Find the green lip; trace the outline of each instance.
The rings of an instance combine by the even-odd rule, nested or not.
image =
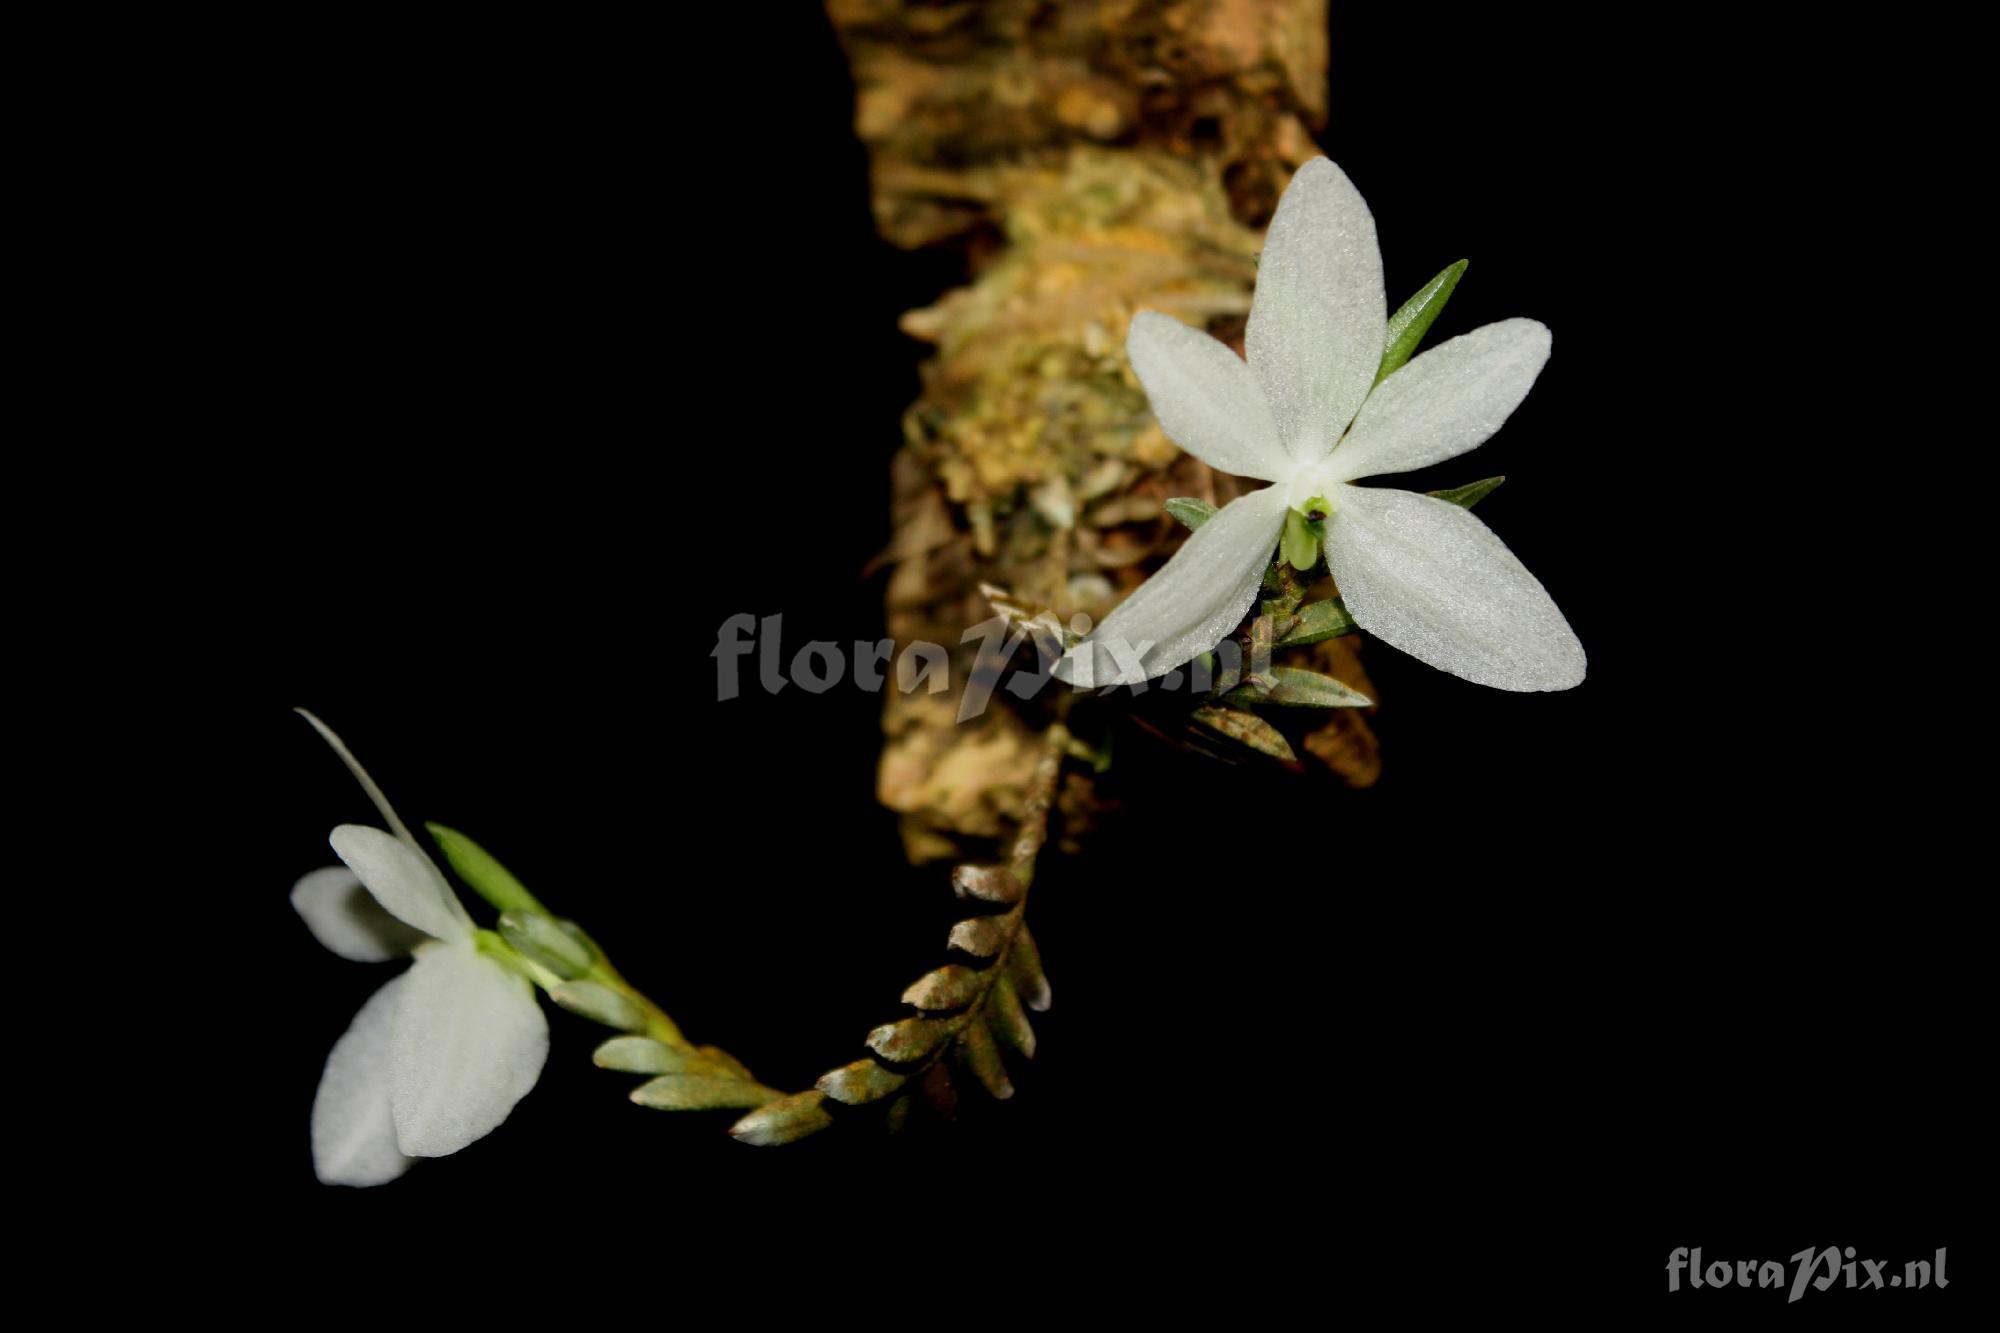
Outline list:
[[[1286,510],[1285,523],[1280,543],[1280,553],[1284,561],[1303,574],[1312,569],[1319,561],[1323,535],[1322,522],[1308,517],[1297,508]],[[1306,501],[1306,507],[1322,514],[1330,511],[1331,507],[1320,497]]]

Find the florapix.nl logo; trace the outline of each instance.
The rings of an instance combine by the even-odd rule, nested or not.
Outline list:
[[[1787,1303],[1799,1301],[1809,1287],[1823,1293],[1839,1283],[1846,1289],[1917,1289],[1947,1286],[1945,1248],[1937,1248],[1933,1258],[1909,1260],[1897,1271],[1890,1262],[1857,1257],[1855,1247],[1802,1250],[1790,1256],[1791,1270]],[[1786,1266],[1774,1260],[1714,1260],[1705,1264],[1702,1249],[1681,1247],[1671,1252],[1666,1265],[1668,1292],[1688,1289],[1740,1287],[1787,1288]]]
[[[1098,635],[1090,668],[1058,681],[1058,665],[1092,630],[1091,618],[1080,613],[1064,623],[1047,613],[1027,618],[1008,601],[1006,612],[966,628],[958,638],[958,651],[932,641],[809,640],[788,653],[782,615],[734,614],[720,625],[711,655],[716,661],[718,702],[739,698],[749,683],[772,696],[794,685],[809,694],[820,695],[844,683],[871,694],[891,687],[905,694],[958,692],[957,721],[964,722],[983,715],[997,687],[1025,702],[1049,687],[1079,692],[1115,687],[1134,693],[1188,691],[1198,696],[1226,692],[1242,681],[1269,679],[1274,642],[1273,621],[1260,615],[1241,642],[1228,638],[1173,669],[1154,671],[1148,664],[1156,643]],[[1000,599],[998,589],[987,589],[990,598]]]

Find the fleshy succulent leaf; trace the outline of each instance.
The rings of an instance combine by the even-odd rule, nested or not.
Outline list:
[[[758,1107],[781,1097],[776,1090],[749,1081],[709,1074],[680,1073],[657,1076],[630,1093],[631,1101],[650,1108],[666,1110],[702,1110]]]
[[[589,971],[593,962],[591,953],[580,941],[549,918],[538,913],[525,911],[502,912],[498,922],[499,933],[518,953],[564,980],[574,980]]]
[[[557,1004],[572,1013],[603,1025],[631,1032],[641,1031],[646,1025],[646,1016],[633,1001],[607,986],[589,980],[572,980],[552,987],[548,993]]]
[[[729,1131],[737,1140],[756,1146],[774,1146],[792,1142],[823,1130],[833,1123],[832,1115],[824,1108],[825,1094],[815,1089],[772,1100],[734,1123]]]
[[[1023,886],[1003,867],[965,864],[954,868],[952,880],[953,888],[959,897],[1001,905],[1010,905],[1020,899],[1024,891]]]
[[[925,1012],[949,1011],[969,1004],[984,988],[984,981],[979,973],[961,964],[949,964],[924,976],[907,988],[902,997],[903,1002]]]
[[[862,1105],[879,1100],[900,1090],[907,1081],[907,1076],[888,1069],[872,1058],[863,1058],[822,1075],[815,1086],[834,1100],[849,1105]]]
[[[1038,946],[1025,925],[1018,931],[1007,961],[1008,975],[1013,981],[1021,999],[1029,1008],[1037,1012],[1047,1011],[1052,1003],[1052,991],[1043,968]]]
[[[998,1048],[990,1031],[983,1023],[969,1023],[960,1032],[956,1040],[956,1054],[990,1095],[999,1100],[1010,1098],[1014,1091]]]
[[[628,1035],[609,1039],[596,1048],[592,1058],[595,1066],[620,1072],[653,1075],[687,1072],[692,1062],[688,1052],[647,1037]]]
[[[987,958],[996,955],[1006,942],[1004,926],[995,917],[972,917],[959,922],[952,928],[947,945],[974,957]]]
[[[875,1028],[867,1038],[867,1045],[885,1059],[899,1063],[908,1063],[924,1059],[950,1038],[955,1024],[953,1020],[929,1018],[910,1018]]]
[[[1003,974],[995,983],[988,1005],[987,1017],[998,1038],[1025,1058],[1032,1058],[1036,1047],[1036,1037],[1017,988],[1011,976]]]

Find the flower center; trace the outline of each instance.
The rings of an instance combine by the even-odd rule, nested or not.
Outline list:
[[[1285,483],[1285,498],[1289,507],[1309,519],[1321,520],[1331,516],[1334,512],[1339,483],[1327,475],[1323,464],[1313,464],[1301,468]]]

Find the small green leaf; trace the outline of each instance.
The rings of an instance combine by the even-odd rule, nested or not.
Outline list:
[[[1265,703],[1291,707],[1327,708],[1332,707],[1371,707],[1374,701],[1332,677],[1305,670],[1285,667],[1273,667],[1270,673],[1273,684],[1261,695],[1242,687],[1225,694],[1225,700],[1234,704]]]
[[[958,1036],[955,1047],[961,1059],[991,1096],[1001,1101],[1012,1097],[1014,1090],[1008,1077],[1002,1057],[991,1033],[982,1023],[970,1023]]]
[[[1310,570],[1319,562],[1321,545],[1319,533],[1314,530],[1316,526],[1296,509],[1287,509],[1280,545],[1280,557],[1294,569],[1302,573]]]
[[[1192,531],[1197,529],[1218,511],[1218,507],[1197,498],[1183,497],[1166,500],[1164,507],[1169,514]]]
[[[1468,509],[1498,488],[1505,480],[1504,474],[1480,480],[1461,487],[1428,492],[1431,496]]]
[[[1297,763],[1296,755],[1282,734],[1263,719],[1238,709],[1214,706],[1205,706],[1194,711],[1193,720],[1211,730],[1251,749],[1288,763]]]
[[[590,981],[577,980],[562,983],[549,991],[550,997],[563,1008],[582,1017],[609,1027],[636,1032],[646,1027],[646,1017],[633,1001],[604,985]]]
[[[1423,337],[1441,312],[1470,262],[1461,259],[1436,276],[1389,318],[1383,356],[1375,381],[1377,385],[1410,360]]]
[[[759,1107],[782,1096],[771,1088],[744,1080],[703,1074],[666,1074],[653,1079],[633,1091],[629,1096],[635,1103],[655,1109],[672,1110],[696,1110]]]
[[[902,995],[903,1002],[924,1011],[933,1012],[955,1009],[970,1003],[983,987],[982,974],[955,962],[935,970],[910,985]]]
[[[867,1045],[885,1059],[900,1063],[912,1062],[928,1056],[952,1035],[957,1020],[924,1018],[914,1018],[878,1027],[868,1034]]]
[[[865,1104],[878,1100],[899,1090],[907,1080],[907,1076],[887,1069],[871,1058],[853,1062],[822,1075],[816,1083],[818,1089],[840,1103],[851,1105]]]
[[[697,1053],[719,1067],[744,1079],[754,1081],[754,1077],[748,1067],[730,1053],[715,1045],[703,1045],[697,1048]]]
[[[736,1122],[729,1131],[737,1140],[755,1146],[775,1146],[793,1142],[831,1126],[834,1118],[824,1107],[825,1094],[815,1089],[774,1100]]]
[[[627,1035],[612,1038],[599,1045],[593,1054],[593,1062],[597,1067],[628,1073],[655,1075],[686,1072],[691,1064],[688,1053],[647,1037]]]
[[[522,911],[502,912],[498,922],[499,932],[516,951],[564,980],[572,980],[588,972],[592,964],[591,953],[581,943],[552,920],[538,913]]]
[[[435,822],[425,824],[453,870],[471,887],[500,911],[525,911],[545,916],[552,916],[510,872],[471,838]]]
[[[1297,624],[1275,644],[1280,648],[1306,646],[1354,632],[1356,626],[1339,597],[1305,604],[1297,610]]]

